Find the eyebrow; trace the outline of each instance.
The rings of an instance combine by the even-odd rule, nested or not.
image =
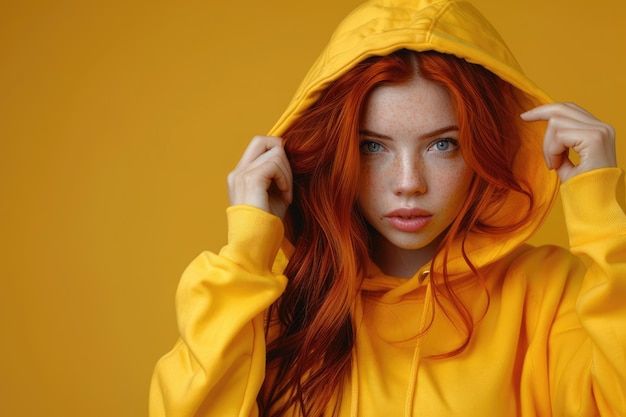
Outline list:
[[[459,127],[455,125],[450,125],[426,133],[419,136],[418,139],[423,139],[430,138],[449,132],[454,131],[458,131]],[[358,134],[375,138],[393,140],[393,138],[388,136],[371,131],[364,129],[360,130]]]

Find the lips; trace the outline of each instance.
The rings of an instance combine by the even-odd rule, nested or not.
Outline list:
[[[432,214],[424,210],[417,208],[402,208],[389,213],[384,217],[388,220],[392,227],[399,231],[413,233],[417,232],[424,228],[432,219]]]

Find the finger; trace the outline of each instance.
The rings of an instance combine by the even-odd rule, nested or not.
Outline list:
[[[558,136],[565,130],[572,130],[582,128],[586,125],[570,118],[552,114],[548,119],[548,123],[544,134],[543,147],[544,158],[549,169],[555,169],[561,166],[564,161],[568,160],[568,152],[569,148],[577,144],[571,140],[572,136]],[[546,110],[537,108],[538,113]]]
[[[278,137],[272,136],[255,136],[251,141],[245,150],[237,165],[237,167],[248,164],[255,160],[260,156],[269,150],[273,148],[278,146],[282,147],[282,139]]]
[[[291,188],[292,176],[292,171],[283,147],[280,145],[270,149],[258,157],[249,164],[249,168],[254,169],[257,167],[262,167],[265,169],[264,176],[268,179],[275,181],[278,188],[282,191],[286,191]]]
[[[246,204],[258,207],[270,212],[270,200],[277,197],[283,200],[288,205],[292,200],[292,172],[285,153],[282,146],[275,146],[248,163],[238,165],[227,177],[231,204]]]
[[[551,123],[549,124],[544,137],[543,148],[544,158],[549,169],[557,169],[562,166],[562,163],[569,162],[569,149],[575,147],[578,143],[577,141],[578,135],[574,134],[577,129],[568,129],[555,127],[551,119]]]
[[[272,179],[278,188],[284,196],[289,196],[289,202],[291,199],[292,182],[293,180],[291,168],[286,155],[282,147],[276,147],[265,153],[269,155],[266,164],[275,164],[274,174]]]
[[[290,185],[291,171],[284,150],[280,147],[274,147],[259,156],[248,164],[240,164],[233,170],[229,176],[230,181],[236,189],[242,189],[248,192],[252,189],[259,188],[266,193],[269,189],[272,181],[275,181],[278,188],[282,191],[286,191]]]
[[[573,176],[596,169],[607,167],[616,166],[616,160],[613,141],[607,139],[607,133],[602,127],[581,123],[574,123],[570,120],[560,124],[551,118],[544,139],[544,156],[549,169],[556,169],[561,179],[565,181]],[[575,166],[569,158],[569,149],[575,150],[579,157],[579,163]]]
[[[235,180],[239,177],[246,179],[246,182],[264,186],[265,191],[269,190],[272,180],[276,181],[278,188],[282,191],[290,191],[292,174],[289,162],[282,146],[282,140],[276,137],[260,136],[256,136],[251,142],[238,164],[232,172],[231,179]]]
[[[564,102],[562,104],[578,111],[586,114],[589,116],[590,116],[595,119],[595,116],[594,116],[589,112],[585,109],[574,103],[570,102]]]
[[[244,204],[254,206],[269,211],[270,205],[269,203],[270,197],[268,190],[271,188],[276,188],[273,178],[280,177],[280,172],[277,172],[275,165],[270,163],[257,166],[253,168],[249,168],[242,172],[233,171],[228,177],[229,194],[231,205],[235,205]]]
[[[571,165],[567,151],[569,147],[579,154],[580,158],[579,166],[569,172],[574,174],[602,167],[615,165],[614,146],[615,132],[611,126],[599,120],[584,109],[573,103],[550,103],[530,110],[520,115],[523,120],[530,121],[548,121],[544,137],[543,148],[545,159],[548,167],[558,169],[566,163],[567,168]]]
[[[574,103],[548,103],[550,104],[541,105],[523,113],[519,116],[524,120],[529,121],[546,121],[554,117],[562,117],[580,121],[582,122],[596,124],[594,123],[604,124],[596,118],[590,113]]]

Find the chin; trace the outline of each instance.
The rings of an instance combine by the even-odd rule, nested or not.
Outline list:
[[[390,237],[380,236],[384,242],[378,242],[384,244],[385,244],[389,247],[392,247],[399,250],[408,251],[417,251],[425,249],[431,249],[438,246],[440,239],[439,237],[431,238],[426,237],[418,238],[410,238],[406,239]]]

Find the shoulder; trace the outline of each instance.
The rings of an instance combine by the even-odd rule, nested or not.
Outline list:
[[[534,246],[526,244],[519,248],[511,257],[507,275],[518,278],[523,277],[526,282],[534,287],[555,286],[560,286],[565,285],[568,281],[575,280],[583,274],[584,274],[585,266],[581,259],[574,254],[568,249],[554,245],[550,245]]]
[[[545,317],[558,315],[560,311],[574,311],[577,298],[581,291],[585,275],[586,268],[582,260],[567,249],[553,245],[538,246],[524,245],[513,255],[502,283],[502,298],[520,298],[524,300],[524,308],[528,317],[534,314],[541,315]]]

